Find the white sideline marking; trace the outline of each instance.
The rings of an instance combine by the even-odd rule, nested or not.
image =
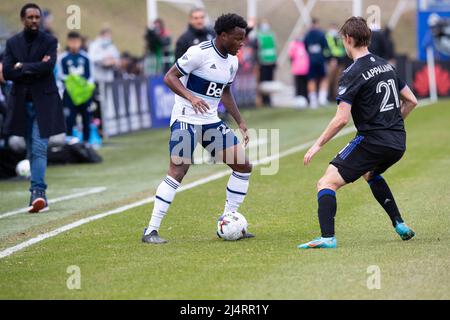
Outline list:
[[[153,197],[135,202],[112,210],[79,220],[46,233],[37,236],[12,247],[10,247],[0,252],[0,259],[8,256],[16,252],[26,248],[34,244],[55,236],[84,224],[112,215],[126,211],[139,206],[151,203],[154,201],[155,197]],[[311,146],[316,140],[314,140],[298,145],[278,154],[252,162],[254,166],[266,163],[272,160],[282,158],[297,152],[302,151]],[[230,174],[231,170],[227,169],[207,177],[194,181],[179,188],[176,193],[181,192],[218,179]],[[356,131],[355,127],[353,126],[344,129],[335,136],[332,140],[352,132]],[[419,104],[419,107],[422,107],[434,103],[427,100]]]
[[[106,190],[108,188],[104,187],[95,187],[97,188],[92,188],[82,192],[56,198],[54,199],[48,200],[48,204],[52,204],[77,198],[93,194],[100,193]],[[0,214],[0,219],[15,215],[21,213],[25,213],[28,211],[28,207],[24,208],[23,208],[8,212]]]
[[[155,197],[153,196],[150,198],[141,200],[115,209],[79,220],[61,227],[54,230],[37,236],[12,247],[10,247],[0,252],[0,259],[8,256],[14,253],[44,240],[55,236],[82,225],[102,218],[119,213],[147,204],[154,202]],[[314,140],[291,148],[283,152],[252,162],[254,166],[266,163],[272,160],[281,158],[300,151],[304,150],[313,144],[316,141]],[[221,178],[230,174],[231,173],[231,169],[226,169],[210,176],[197,180],[182,186],[177,191],[177,193],[196,187]],[[355,131],[354,126],[343,130],[334,138],[336,138],[351,132]]]

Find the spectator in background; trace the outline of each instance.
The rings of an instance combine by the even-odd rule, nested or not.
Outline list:
[[[330,101],[334,101],[336,97],[337,93],[338,84],[339,78],[346,64],[346,51],[339,33],[338,27],[336,23],[332,23],[330,27],[325,36],[326,38],[329,50],[328,54],[329,58],[327,70],[328,75],[329,91],[328,97]]]
[[[380,25],[374,23],[368,27],[371,29],[371,42],[368,49],[371,53],[380,57],[384,59],[386,59],[387,53],[387,45],[385,35],[381,29]]]
[[[121,54],[118,71],[116,78],[127,79],[134,79],[134,78],[143,74],[143,72],[140,59],[130,54],[130,53],[126,51]]]
[[[48,9],[44,9],[42,13],[41,26],[42,27],[40,27],[42,31],[47,33],[51,35],[56,37],[52,27],[54,19],[54,17],[50,10]]]
[[[386,56],[383,58],[385,59],[391,64],[395,66],[396,62],[395,57],[395,46],[394,42],[392,38],[392,33],[390,28],[386,27],[383,31],[386,45]]]
[[[257,41],[256,45],[257,49],[257,55],[260,73],[259,78],[259,82],[272,81],[274,80],[274,74],[276,66],[277,58],[277,53],[275,35],[271,28],[271,27],[267,20],[263,20],[260,24],[257,33]],[[261,94],[263,104],[271,107],[271,98],[269,94]]]
[[[310,107],[314,109],[318,107],[318,104],[325,105],[329,102],[327,100],[328,92],[328,81],[327,81],[325,65],[327,60],[326,55],[329,49],[324,33],[320,28],[318,19],[313,17],[311,27],[305,37],[304,43],[309,55],[310,63],[308,78],[308,92]],[[317,97],[317,88],[319,88],[319,94]]]
[[[156,19],[153,28],[148,28],[145,37],[147,45],[146,52],[147,50],[146,59],[146,74],[165,74],[169,70],[173,63],[171,55],[171,38],[168,32],[162,19]]]
[[[189,24],[187,29],[179,38],[176,43],[175,56],[175,60],[179,59],[187,50],[190,46],[199,44],[199,43],[204,41],[211,40],[216,36],[214,30],[206,26],[206,21],[205,23],[206,15],[205,10],[201,8],[195,8],[190,11],[189,16]]]
[[[112,38],[112,31],[108,28],[103,28],[100,32],[99,36],[90,44],[89,49],[89,57],[93,64],[93,74],[94,80],[98,83],[105,82],[109,82],[114,80],[114,69],[118,66],[120,55],[119,51],[113,43]]]
[[[6,94],[5,90],[6,86],[6,81],[3,76],[3,64],[2,62],[3,58],[3,54],[0,54],[0,137],[1,139],[4,119],[6,115],[7,105]]]
[[[96,87],[96,90],[94,94],[93,101],[95,104],[95,108],[93,111],[93,116],[99,124],[99,132],[102,133],[101,110],[100,87],[104,85],[105,82],[109,82],[114,81],[115,71],[119,63],[120,53],[112,41],[112,32],[108,27],[104,27],[100,32],[98,37],[90,44],[88,50],[89,58],[93,66],[92,69],[92,75],[94,79]]]
[[[60,56],[60,77],[65,86],[63,98],[64,105],[68,110],[68,114],[66,118],[66,132],[68,136],[74,136],[73,129],[76,124],[76,118],[79,113],[82,117],[83,133],[83,141],[89,144],[90,134],[91,113],[89,109],[93,92],[94,82],[91,71],[92,67],[87,53],[81,50],[82,44],[82,36],[77,32],[73,31],[68,33],[67,40],[67,50]],[[81,81],[81,85],[74,86],[68,86],[72,83],[79,83],[77,78],[81,78],[86,81]]]
[[[300,108],[307,107],[307,87],[309,67],[309,57],[304,44],[302,36],[292,41],[289,46],[288,56],[289,56],[291,63],[291,72],[294,78],[295,90],[295,106]]]
[[[45,175],[47,164],[48,137],[65,132],[64,118],[60,99],[53,72],[57,57],[57,40],[53,36],[39,30],[41,14],[40,8],[35,4],[27,4],[19,11],[24,30],[8,40],[6,46],[3,63],[3,74],[6,80],[12,80],[13,86],[8,101],[8,106],[5,129],[6,134],[21,136],[26,138],[27,151],[31,167],[31,185],[30,190],[31,194],[28,212],[35,213],[48,210],[48,205],[46,193]]]

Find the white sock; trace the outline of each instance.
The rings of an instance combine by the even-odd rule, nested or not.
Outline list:
[[[317,94],[315,91],[308,94],[309,98],[310,106],[312,109],[316,109],[318,107]]]
[[[249,183],[250,173],[242,173],[233,171],[230,177],[227,185],[226,194],[226,200],[224,212],[236,212],[241,204],[244,200],[249,187]]]
[[[319,104],[323,106],[324,105],[328,104],[327,96],[328,94],[327,90],[320,90],[319,93]]]
[[[147,235],[151,233],[154,230],[158,231],[160,227],[162,220],[168,211],[169,207],[175,196],[177,188],[179,187],[180,183],[173,178],[169,176],[167,176],[157,189],[155,197],[154,206],[151,218],[147,229],[145,233]]]

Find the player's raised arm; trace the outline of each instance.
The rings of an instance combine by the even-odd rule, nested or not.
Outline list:
[[[401,108],[401,112],[403,119],[405,119],[413,109],[417,106],[418,102],[414,94],[406,84],[403,89],[400,92]]]
[[[321,147],[323,146],[337,134],[342,128],[346,126],[350,119],[351,115],[351,106],[348,102],[341,101],[338,106],[336,114],[330,122],[325,130],[312,147],[307,152],[304,157],[304,165],[308,165],[315,154],[320,151]]]
[[[243,137],[244,141],[244,146],[246,146],[247,145],[249,141],[248,130],[245,122],[241,115],[234,98],[231,91],[230,86],[226,86],[224,89],[221,101],[226,109],[233,118],[238,125]]]
[[[202,99],[194,95],[190,92],[186,88],[182,83],[179,78],[183,76],[183,75],[175,65],[165,74],[164,80],[165,84],[176,94],[190,101],[196,113],[203,113],[208,111],[209,105]]]

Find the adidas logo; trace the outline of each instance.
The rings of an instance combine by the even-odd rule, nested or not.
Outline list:
[[[210,67],[210,69],[217,69],[215,65],[216,64],[212,64]]]
[[[185,54],[182,58],[182,60],[188,60],[187,54],[186,56]]]

